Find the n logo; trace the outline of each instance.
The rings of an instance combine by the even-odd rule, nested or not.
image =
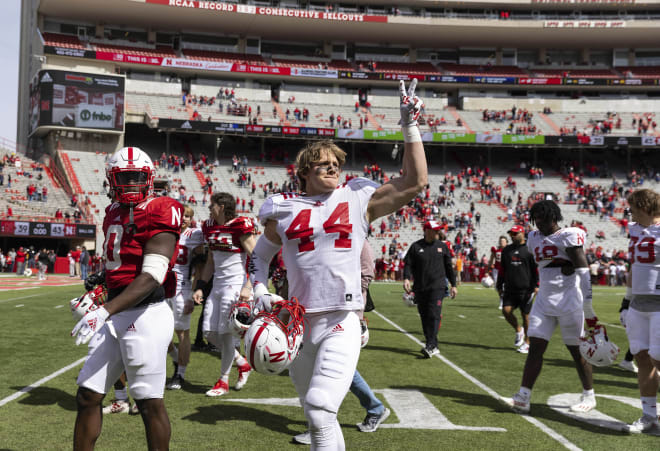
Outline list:
[[[285,351],[279,351],[281,352],[271,353],[269,352],[270,359],[270,363],[272,363],[281,362],[285,360],[284,353],[285,355]]]
[[[177,207],[173,206],[171,207],[172,215],[172,225],[178,228],[181,224],[181,210],[176,208]]]

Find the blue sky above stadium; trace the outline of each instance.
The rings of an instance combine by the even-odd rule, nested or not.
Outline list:
[[[9,7],[3,7],[3,14],[0,14],[0,40],[3,44],[0,49],[0,80],[5,96],[2,102],[2,108],[0,108],[0,136],[8,139],[12,141],[16,140],[17,91],[19,55],[20,5],[20,0],[3,0],[4,5]]]

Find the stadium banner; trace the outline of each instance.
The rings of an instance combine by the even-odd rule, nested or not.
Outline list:
[[[607,85],[609,80],[605,79],[583,78],[564,78],[564,84],[567,85],[593,86],[596,85]]]
[[[645,79],[628,78],[624,79],[607,79],[608,84],[620,86],[621,85],[631,86],[648,85],[658,85],[658,79]]]
[[[516,84],[517,79],[514,77],[501,77],[481,76],[476,77],[472,77],[473,83],[492,84]]]
[[[588,136],[589,140],[588,143],[589,145],[600,146],[604,145],[604,136]]]
[[[296,9],[280,8],[276,7],[236,4],[211,1],[185,0],[144,0],[146,3],[171,6],[174,7],[207,10],[217,12],[228,12],[246,14],[308,19],[340,21],[345,22],[387,22],[387,16],[369,15],[354,13],[332,12],[326,12]]]
[[[408,81],[416,78],[420,81],[426,81],[426,75],[413,74],[387,73],[383,73],[381,78],[388,80],[401,80]]]
[[[379,140],[399,141],[403,141],[403,135],[401,131],[389,130],[364,130],[364,139]]]
[[[605,136],[605,145],[610,146],[642,146],[642,141],[641,137],[637,136],[633,137],[613,136]]]
[[[321,69],[303,68],[290,68],[290,76],[305,77],[326,78],[330,78],[334,79],[338,78],[338,71],[336,70]]]
[[[644,146],[653,146],[660,145],[660,138],[653,136],[646,135],[641,137],[641,145]]]
[[[558,77],[553,77],[551,78],[519,78],[518,81],[519,84],[530,85],[562,85],[562,79]]]
[[[176,129],[188,131],[213,132],[219,131],[244,132],[246,131],[246,125],[242,124],[216,122],[200,121],[184,120],[164,119],[159,119],[158,125],[160,128],[171,129]]]
[[[626,26],[626,22],[622,20],[553,20],[551,21],[544,21],[543,28],[580,28],[582,29],[587,28],[623,28]]]
[[[578,138],[575,136],[545,136],[545,145],[575,146],[579,144]]]
[[[336,129],[336,138],[349,139],[365,139],[365,130],[345,129]]]
[[[448,133],[433,133],[433,142],[456,143],[476,143],[476,134],[460,133]]]
[[[230,62],[208,61],[183,58],[162,58],[161,66],[168,67],[185,68],[190,69],[227,72],[232,71],[234,63]]]
[[[519,135],[514,134],[510,135],[502,135],[502,144],[533,144],[540,145],[545,144],[545,140],[543,135]]]
[[[469,76],[460,76],[438,75],[427,75],[426,78],[427,81],[446,83],[471,83],[471,80]]]
[[[96,237],[96,225],[91,224],[54,223],[39,221],[30,222],[24,221],[4,220],[0,222],[0,236],[36,237],[39,238],[64,237],[71,237],[92,238]]]
[[[120,52],[116,52],[96,51],[96,59],[100,60],[117,62],[124,63],[129,63],[151,65],[161,66],[163,58],[161,57],[145,56],[128,54]],[[135,49],[139,51],[139,48]],[[146,52],[149,49],[145,49]]]
[[[61,47],[56,46],[44,45],[44,54],[50,54],[60,56],[64,56],[96,59],[96,52],[92,50],[80,49],[69,48]]]
[[[477,134],[476,135],[476,143],[493,144],[500,144],[503,142],[502,135],[500,134],[491,134],[479,133]]]
[[[124,95],[125,81],[123,77],[101,74],[93,74],[49,69],[39,71],[31,86],[30,118],[29,123],[30,133],[42,126],[56,126],[89,128],[103,130],[124,131]]]
[[[271,66],[252,65],[246,64],[233,64],[231,71],[233,72],[252,73],[289,76],[291,72],[291,69],[287,67]]]
[[[382,79],[382,73],[372,72],[348,71],[339,71],[338,78],[359,79]]]

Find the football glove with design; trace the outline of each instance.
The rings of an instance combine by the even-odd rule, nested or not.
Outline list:
[[[400,111],[401,119],[399,123],[402,127],[409,127],[418,125],[417,119],[419,118],[422,109],[424,105],[422,100],[414,94],[417,84],[417,79],[413,79],[410,83],[407,93],[405,88],[405,84],[403,80],[400,81],[399,89],[400,93]]]
[[[97,309],[89,312],[79,321],[71,332],[71,336],[75,337],[75,344],[78,345],[88,343],[93,336],[103,327],[109,315],[108,311],[102,306]]]

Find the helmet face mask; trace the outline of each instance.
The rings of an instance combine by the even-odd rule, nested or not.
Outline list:
[[[154,187],[155,169],[151,160],[147,154],[137,147],[128,147],[118,150],[110,159],[106,171],[106,175],[110,188],[110,196],[113,201],[125,204],[134,205],[143,201],[153,195]]]

